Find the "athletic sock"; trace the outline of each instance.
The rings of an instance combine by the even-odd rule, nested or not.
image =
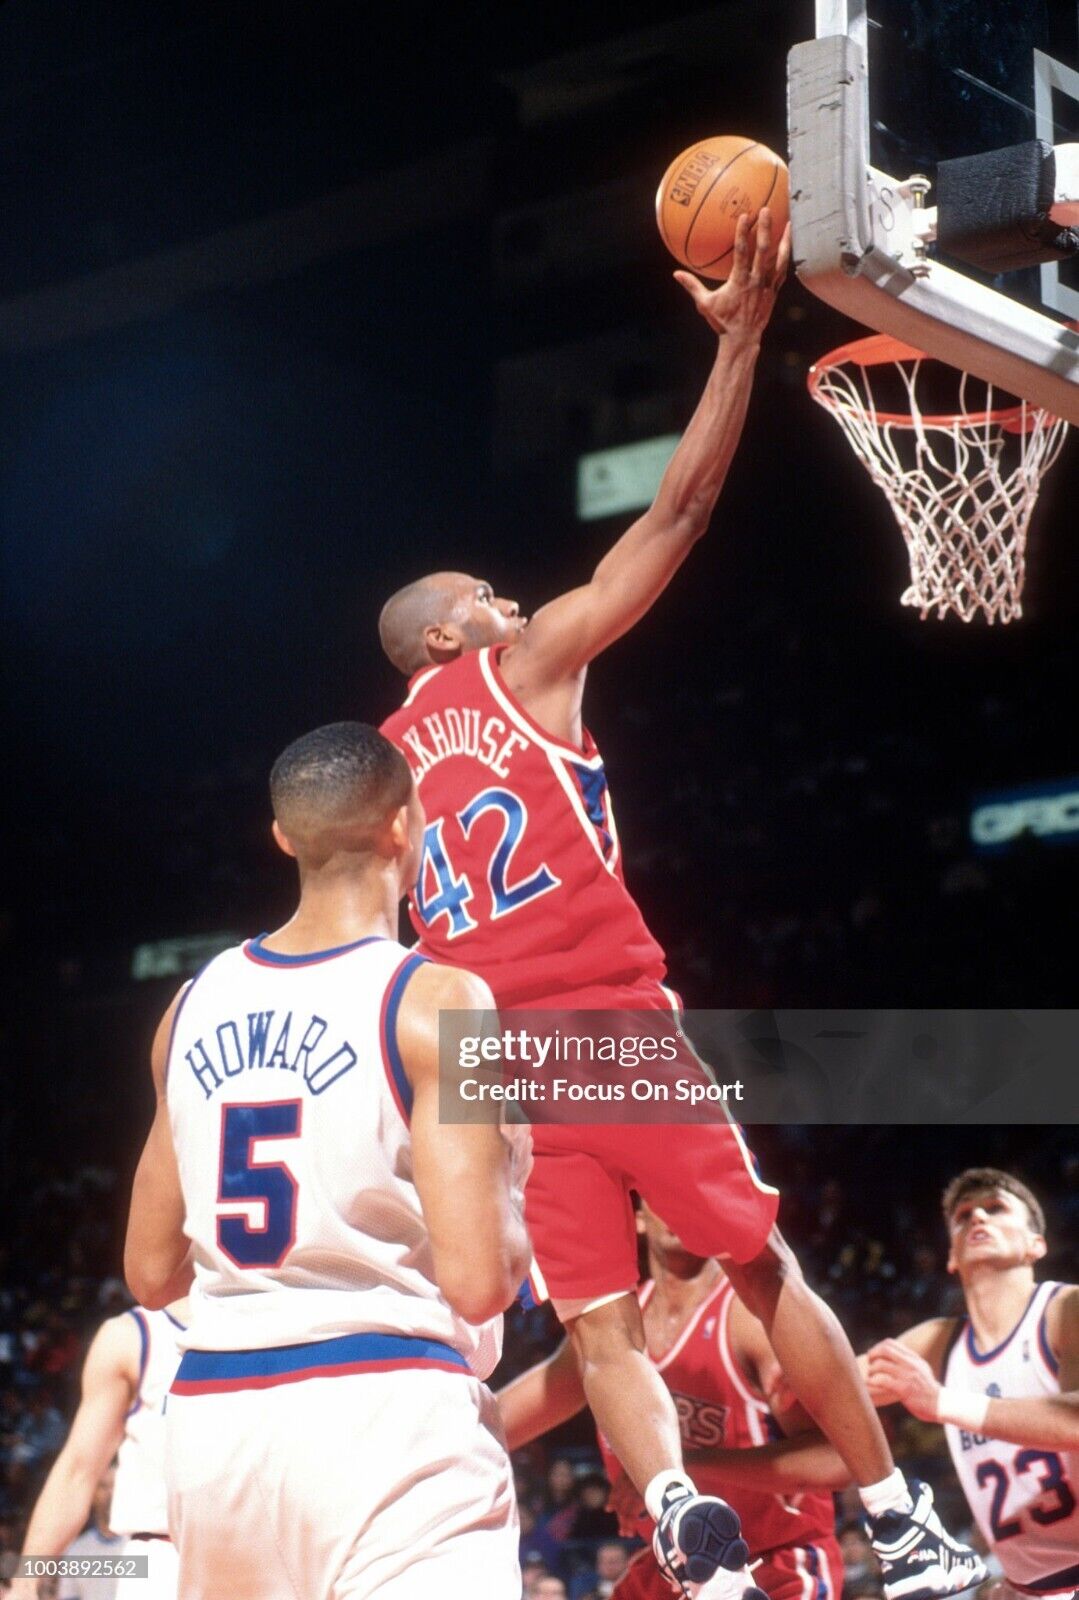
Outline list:
[[[871,1518],[876,1518],[889,1511],[909,1513],[913,1510],[913,1503],[902,1472],[897,1466],[888,1477],[874,1484],[861,1487],[859,1493],[867,1515]]]
[[[649,1515],[658,1522],[666,1509],[672,1504],[697,1492],[693,1482],[683,1470],[675,1469],[665,1469],[655,1475],[646,1488],[644,1498]]]

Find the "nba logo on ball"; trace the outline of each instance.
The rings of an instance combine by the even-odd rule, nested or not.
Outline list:
[[[736,136],[720,136],[700,141],[683,151],[667,168],[656,195],[657,222],[662,239],[676,261],[711,280],[725,280],[732,267],[737,218],[747,212],[753,220],[749,248],[755,247],[755,222],[761,207],[767,205],[773,218],[773,239],[778,242],[789,216],[789,188],[787,168],[781,158],[759,142]]]

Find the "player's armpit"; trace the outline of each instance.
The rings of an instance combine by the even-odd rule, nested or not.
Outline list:
[[[431,1240],[436,1282],[455,1312],[472,1323],[484,1322],[506,1309],[529,1270],[532,1254],[523,1222],[522,1197],[514,1185],[513,1152],[495,1122],[457,1123],[440,1121],[438,1012],[445,1009],[494,1010],[494,1000],[486,985],[469,973],[425,963],[416,970],[406,989],[398,1015],[397,1038],[405,1070],[413,1090],[411,1125],[414,1180]]]
[[[1050,1347],[1059,1364],[1060,1385],[1063,1392],[1079,1390],[1079,1286],[1069,1285],[1059,1289],[1050,1300],[1046,1313],[1046,1329]]]
[[[787,1439],[752,1448],[724,1448],[685,1452],[685,1465],[691,1473],[695,1465],[706,1465],[735,1490],[739,1487],[781,1494],[790,1494],[813,1490],[839,1490],[851,1483],[851,1473],[833,1446],[819,1432]]]
[[[569,1340],[563,1341],[552,1356],[521,1374],[496,1394],[507,1438],[507,1446],[511,1451],[519,1448],[579,1413],[587,1404],[577,1360]]]

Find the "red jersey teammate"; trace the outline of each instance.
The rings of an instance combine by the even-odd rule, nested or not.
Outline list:
[[[735,1487],[737,1474],[708,1464],[709,1450],[744,1450],[765,1443],[774,1427],[767,1397],[781,1388],[781,1373],[761,1324],[745,1310],[716,1260],[692,1255],[659,1218],[644,1205],[638,1220],[647,1241],[650,1278],[639,1291],[649,1357],[675,1401],[684,1451],[692,1457],[695,1482],[707,1492],[729,1494],[756,1566],[753,1577],[773,1600],[838,1600],[843,1584],[843,1564],[835,1536],[832,1494],[818,1491],[790,1496]],[[511,1450],[519,1447],[578,1412],[586,1400],[572,1349],[566,1342],[548,1361],[521,1375],[497,1395]],[[670,1591],[651,1550],[638,1555],[614,1590],[614,1600],[664,1600]],[[600,1441],[624,1533],[648,1537],[650,1530],[640,1500],[600,1435]],[[813,1426],[797,1406],[780,1413],[780,1426],[789,1434]]]
[[[706,529],[741,432],[762,334],[789,261],[789,234],[772,258],[770,216],[762,210],[752,260],[746,218],[740,222],[729,281],[711,292],[688,273],[675,274],[720,340],[705,392],[664,474],[653,505],[613,546],[587,583],[546,604],[526,626],[517,605],[468,575],[446,571],[412,583],[389,599],[379,623],[383,647],[411,682],[405,705],[382,726],[409,760],[429,820],[411,913],[425,954],[481,972],[500,1007],[668,1008],[664,957],[624,884],[601,758],[581,719],[587,664],[629,629],[656,600]],[[703,1597],[742,1595],[744,1546],[727,1505],[696,1494],[683,1468],[675,1407],[644,1352],[630,1188],[645,1196],[697,1255],[724,1257],[738,1294],[763,1323],[799,1399],[843,1455],[863,1492],[892,1600],[953,1593],[979,1580],[982,1569],[973,1553],[948,1541],[923,1494],[916,1508],[893,1461],[842,1329],[804,1281],[774,1224],[779,1194],[759,1181],[735,1126],[547,1126],[535,1128],[535,1163],[526,1193],[527,1219],[539,1265],[579,1360],[589,1405],[657,1523],[656,1544],[674,1586]]]

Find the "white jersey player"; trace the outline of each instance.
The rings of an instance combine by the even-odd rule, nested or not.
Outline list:
[[[959,1479],[986,1542],[998,1557],[1011,1589],[1035,1596],[1069,1595],[1079,1590],[1079,1286],[1034,1280],[1035,1265],[1047,1254],[1042,1208],[1028,1187],[1012,1175],[989,1167],[965,1170],[944,1190],[943,1209],[949,1236],[949,1269],[960,1279],[966,1315],[929,1320],[873,1347],[864,1359],[870,1393],[879,1405],[901,1402],[920,1420],[943,1423]],[[848,1477],[837,1454],[823,1440],[785,1440],[758,1450],[740,1452],[731,1461],[746,1485],[786,1493],[808,1488],[842,1488]]]
[[[186,1347],[166,1408],[169,1521],[178,1546],[184,1600],[229,1594],[232,1600],[292,1600],[295,1595],[403,1600],[482,1593],[494,1600],[516,1600],[520,1584],[512,1475],[485,1379],[499,1358],[501,1314],[530,1265],[514,1152],[496,1125],[439,1122],[438,1013],[442,1007],[491,1008],[490,993],[477,979],[410,954],[394,939],[398,902],[414,871],[424,821],[407,766],[387,740],[360,723],[318,729],[287,748],[271,774],[275,837],[300,868],[300,907],[285,928],[219,955],[172,1003],[154,1045],[158,1111],[135,1181],[126,1257],[127,1278],[152,1305],[193,1281]]]
[[[1044,1216],[1032,1191],[1011,1175],[992,1169],[971,1169],[954,1180],[945,1192],[944,1209],[950,1244],[949,1266],[963,1286],[966,1316],[931,1320],[869,1352],[869,1389],[881,1403],[897,1399],[923,1420],[942,1421],[958,1478],[979,1526],[1013,1589],[1032,1595],[1070,1594],[1079,1588],[1079,1287],[1052,1282],[1035,1284],[1034,1267],[1046,1252]]]
[[[139,1585],[144,1600],[176,1600],[178,1565],[168,1531],[164,1474],[164,1399],[181,1358],[177,1341],[187,1313],[185,1301],[152,1312],[139,1306],[106,1321],[92,1340],[83,1369],[80,1402],[69,1436],[44,1485],[28,1524],[25,1555],[43,1560],[72,1552],[112,1459],[118,1457],[107,1520],[111,1534],[124,1536],[109,1549],[110,1556],[146,1556],[149,1582]],[[31,1600],[37,1593],[37,1580],[17,1577],[13,1590],[14,1600]]]

